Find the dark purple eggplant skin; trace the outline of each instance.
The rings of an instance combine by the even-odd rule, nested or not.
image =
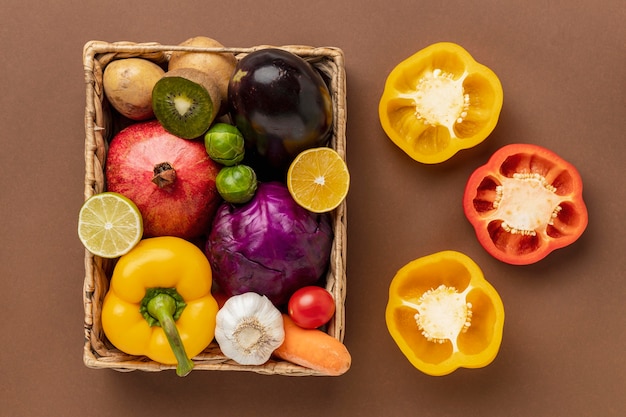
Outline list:
[[[330,138],[333,118],[332,100],[329,90],[320,73],[310,64],[302,58],[290,52],[275,48],[268,48],[252,52],[239,60],[229,84],[228,93],[229,108],[231,119],[244,136],[246,144],[246,163],[254,167],[259,178],[281,179],[291,162],[297,154],[306,149],[325,145]]]

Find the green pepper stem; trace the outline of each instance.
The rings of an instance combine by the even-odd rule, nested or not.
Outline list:
[[[174,314],[177,308],[175,299],[171,296],[162,292],[149,300],[147,307],[148,313],[153,317],[158,320],[160,325],[164,331],[168,341],[175,356],[178,364],[176,370],[177,375],[182,377],[190,373],[195,364],[188,358],[174,319]]]

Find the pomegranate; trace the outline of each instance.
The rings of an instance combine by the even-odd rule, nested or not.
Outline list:
[[[157,120],[132,124],[121,131],[111,141],[106,162],[106,171],[107,189],[125,195],[135,203],[143,216],[144,226],[144,237],[165,236],[175,236],[192,240],[206,232],[221,200],[215,184],[215,178],[221,167],[209,158],[203,143],[196,140],[182,139],[167,132]]]

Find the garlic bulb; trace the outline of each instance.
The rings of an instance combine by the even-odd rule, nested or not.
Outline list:
[[[252,292],[242,294],[230,297],[218,312],[216,318],[215,338],[223,354],[227,357],[242,365],[261,365],[268,361],[273,351],[284,342],[284,330],[282,316],[280,312],[267,297]]]

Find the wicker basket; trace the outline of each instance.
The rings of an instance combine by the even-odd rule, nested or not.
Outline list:
[[[121,127],[119,117],[110,109],[103,92],[102,80],[104,67],[113,60],[130,57],[142,57],[164,65],[173,51],[233,52],[238,59],[253,51],[271,46],[258,46],[247,48],[203,48],[145,43],[89,41],[84,47],[83,60],[86,86],[85,139],[85,199],[105,190],[104,173],[103,169],[109,140]],[[105,337],[101,323],[101,308],[115,261],[99,258],[86,251],[84,287],[85,339],[83,359],[88,368],[109,368],[121,371],[159,371],[176,367],[155,362],[145,357],[131,356],[116,349]],[[342,50],[333,47],[279,46],[307,60],[325,76],[332,96],[334,115],[331,145],[344,159],[346,142],[345,134],[346,116],[345,73]],[[329,269],[326,279],[326,287],[334,296],[336,303],[336,314],[327,327],[327,332],[342,342],[344,337],[346,284],[345,266],[346,252],[346,206],[344,201],[332,214],[334,237]],[[261,366],[244,366],[231,361],[222,354],[217,344],[214,340],[203,352],[194,358],[195,370],[249,371],[261,374],[296,376],[320,376],[319,372],[284,361],[272,360]]]

